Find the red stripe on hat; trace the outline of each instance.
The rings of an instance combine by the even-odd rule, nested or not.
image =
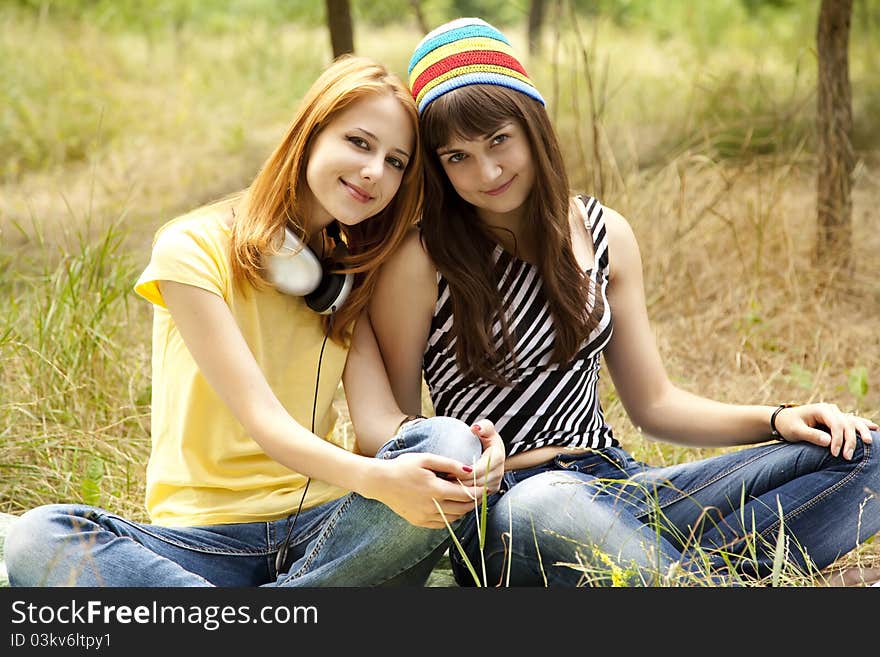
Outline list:
[[[490,64],[512,69],[527,77],[528,75],[518,60],[510,55],[496,51],[486,50],[476,50],[457,53],[444,58],[425,69],[414,82],[412,90],[412,96],[417,97],[422,88],[432,80],[458,67],[480,64]]]

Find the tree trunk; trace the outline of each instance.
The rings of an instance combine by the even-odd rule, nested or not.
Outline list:
[[[528,50],[530,55],[540,55],[541,51],[541,34],[544,18],[545,0],[531,0],[528,18]]]
[[[415,15],[421,34],[423,35],[427,34],[430,30],[421,5],[421,0],[410,0],[410,4],[414,11]]]
[[[831,266],[838,273],[845,274],[850,272],[852,264],[852,208],[851,193],[852,177],[855,161],[851,140],[852,126],[852,104],[848,62],[848,49],[853,0],[822,0],[817,32],[818,62],[818,176],[817,180],[818,206],[817,261]]]
[[[332,50],[334,59],[345,53],[354,53],[353,32],[349,0],[326,0],[327,22],[330,33]]]

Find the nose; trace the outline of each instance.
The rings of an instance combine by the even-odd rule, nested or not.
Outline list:
[[[363,164],[360,174],[363,179],[376,182],[381,178],[384,168],[384,156],[376,154],[376,156],[368,158]]]
[[[502,171],[501,167],[495,159],[491,157],[482,157],[479,161],[479,171],[480,177],[483,183],[490,183],[498,179]]]

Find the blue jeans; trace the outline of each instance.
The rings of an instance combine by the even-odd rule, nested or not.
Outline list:
[[[670,583],[669,572],[687,575],[691,584],[743,583],[743,577],[764,577],[772,573],[777,543],[783,549],[786,562],[804,573],[823,568],[880,531],[880,468],[877,455],[880,433],[874,432],[872,445],[859,444],[851,461],[831,455],[829,449],[805,443],[774,443],[755,446],[694,462],[655,468],[633,459],[625,450],[616,447],[594,450],[581,454],[560,454],[551,461],[531,468],[505,473],[501,490],[488,498],[484,548],[480,549],[476,517],[471,513],[455,531],[480,582],[492,586],[662,585]],[[460,585],[475,585],[474,578],[456,547],[449,548],[455,577]]]
[[[360,586],[423,585],[451,539],[447,529],[426,529],[411,524],[380,502],[351,493],[339,499],[302,511],[297,518],[282,573],[275,570],[275,557],[286,536],[292,516],[273,521],[193,527],[167,527],[133,522],[101,509],[79,505],[46,505],[29,511],[13,524],[5,545],[8,572],[11,586],[82,586],[169,587],[202,586],[246,587],[253,586]],[[406,427],[378,451],[377,458],[393,458],[404,452],[432,452],[471,464],[480,457],[482,446],[466,424],[451,418],[437,416]]]

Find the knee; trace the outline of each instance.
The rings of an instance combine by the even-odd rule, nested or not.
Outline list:
[[[465,423],[455,418],[444,416],[435,416],[405,428],[401,437],[407,447],[402,451],[412,451],[427,452],[454,459],[466,464],[470,464],[479,459],[482,452],[482,444]]]
[[[3,555],[10,581],[15,586],[38,586],[45,570],[43,562],[50,536],[57,534],[56,521],[63,505],[46,505],[29,510],[10,525],[4,544]]]
[[[513,486],[494,507],[493,514],[495,524],[508,530],[521,541],[532,542],[536,538],[541,543],[556,541],[563,536],[574,538],[573,534],[582,531],[581,514],[589,505],[584,482],[566,473],[558,472],[546,472],[531,477]]]
[[[543,517],[552,517],[554,509],[568,508],[568,503],[571,499],[584,491],[586,483],[565,472],[549,471],[531,477],[515,485],[505,496],[513,513],[526,513]]]

